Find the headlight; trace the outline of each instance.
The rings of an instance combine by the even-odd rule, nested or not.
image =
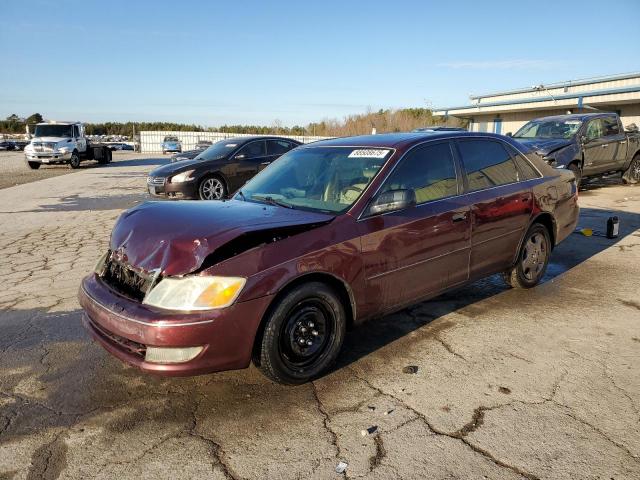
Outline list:
[[[186,311],[219,309],[229,306],[235,301],[246,282],[246,278],[210,276],[188,276],[181,278],[164,278],[151,290],[144,300],[144,304],[164,309]]]
[[[58,149],[59,152],[65,154],[63,153],[68,153],[70,151],[69,147],[62,147]]]
[[[94,268],[94,272],[99,276],[103,276],[107,260],[110,254],[110,251],[107,251],[106,253],[102,255],[96,264]]]
[[[181,173],[174,176],[170,179],[171,183],[181,183],[191,181],[193,180],[193,178],[189,176],[192,174],[194,170],[189,170],[191,171],[186,171]]]

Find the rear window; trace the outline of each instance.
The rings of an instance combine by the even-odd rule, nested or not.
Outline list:
[[[540,174],[531,164],[531,163],[520,154],[512,147],[508,144],[506,147],[510,153],[518,168],[519,172],[519,180],[524,181],[542,177]]]
[[[289,142],[281,140],[267,140],[267,155],[281,155],[292,149],[292,144]]]
[[[476,139],[478,140],[462,140],[458,142],[464,168],[467,176],[469,189],[471,191],[475,191],[502,185],[514,183],[519,181],[518,171],[514,162],[510,154],[497,141]]]

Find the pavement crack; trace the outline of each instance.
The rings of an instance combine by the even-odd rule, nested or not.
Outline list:
[[[322,402],[319,397],[315,383],[311,382],[312,391],[318,407],[318,409],[323,418],[323,424],[324,428],[329,434],[332,440],[331,441],[332,446],[335,448],[336,452],[335,458],[340,461],[344,459],[341,458],[341,450],[338,441],[338,437],[334,430],[329,425],[330,421],[330,417]],[[344,473],[345,478],[348,478],[346,470]]]
[[[195,401],[193,409],[191,413],[192,421],[191,419],[191,424],[187,431],[187,434],[200,440],[209,446],[213,457],[216,462],[215,464],[219,465],[223,474],[227,480],[238,480],[242,477],[238,476],[226,462],[225,455],[221,445],[210,438],[202,434],[197,431],[198,424],[197,413],[200,405],[200,401]]]
[[[484,414],[486,410],[492,409],[484,406],[480,406],[474,410],[474,413],[471,421],[466,424],[456,432],[451,435],[456,436],[454,437],[462,438],[475,431],[483,425],[484,421]]]
[[[624,445],[616,441],[611,438],[605,433],[597,427],[573,413],[571,408],[565,405],[558,402],[554,401],[555,404],[562,409],[564,415],[569,417],[585,426],[589,428],[600,435],[600,436],[626,453],[637,463],[640,463],[640,459],[637,455],[633,453]]]
[[[361,376],[351,367],[347,367],[355,377],[362,381],[373,390],[377,391],[381,394],[392,398],[398,402],[418,416],[432,433],[436,435],[443,436],[460,441],[474,452],[482,456],[496,465],[509,470],[528,480],[541,480],[537,476],[523,470],[516,466],[507,463],[497,458],[488,451],[470,442],[466,437],[461,435],[457,432],[451,433],[441,430],[434,426],[425,415],[409,405],[401,399],[390,393],[386,392],[372,384],[369,380]],[[497,406],[491,409],[500,408]]]
[[[449,353],[461,359],[466,362],[468,362],[468,360],[462,355],[454,350],[453,347],[438,334],[436,334],[433,338],[437,340]]]

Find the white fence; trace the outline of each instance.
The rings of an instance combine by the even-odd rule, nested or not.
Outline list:
[[[165,137],[170,136],[177,137],[181,142],[183,151],[194,149],[198,141],[208,140],[212,142],[235,137],[239,137],[256,136],[252,134],[223,133],[217,132],[195,132],[173,131],[140,131],[140,151],[144,153],[154,153],[163,151],[161,147]],[[302,136],[276,135],[297,140],[303,143],[307,143],[328,138],[329,137],[311,136]],[[260,135],[264,137],[269,135]]]

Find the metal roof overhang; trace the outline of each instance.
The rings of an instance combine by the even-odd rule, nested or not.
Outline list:
[[[640,102],[640,84],[625,87],[576,92],[551,96],[549,95],[543,96],[491,102],[482,102],[472,105],[433,109],[434,115],[445,116],[449,115],[453,116],[468,115],[483,113],[513,112],[540,109],[547,109],[562,108],[570,106],[576,106],[580,107],[587,104],[619,104]],[[622,99],[602,98],[597,97],[608,97],[612,95],[626,94],[629,93],[639,93],[629,98]]]

